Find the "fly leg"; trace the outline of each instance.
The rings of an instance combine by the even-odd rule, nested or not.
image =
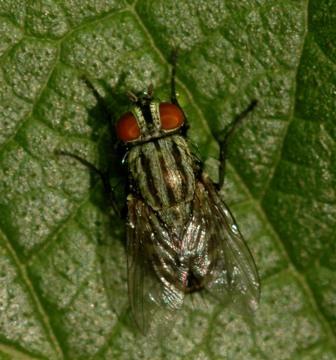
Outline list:
[[[98,169],[96,166],[85,159],[75,154],[73,154],[69,152],[60,150],[61,151],[55,151],[55,154],[60,156],[64,156],[72,158],[76,160],[86,167],[91,171],[99,176],[102,182],[106,196],[107,196],[108,204],[118,216],[121,216],[121,213],[117,203],[113,188],[112,187],[109,180],[109,174],[108,172],[104,172]]]
[[[171,55],[171,63],[172,67],[171,76],[171,101],[172,103],[178,105],[180,108],[180,106],[177,99],[176,89],[176,85],[175,81],[176,75],[177,59],[178,55],[177,53],[177,49],[173,49]]]
[[[98,107],[102,111],[104,119],[107,121],[109,128],[110,133],[113,134],[113,124],[112,120],[113,116],[113,111],[105,100],[99,93],[93,84],[87,76],[83,75],[82,74],[81,78],[92,92],[97,102]],[[103,83],[103,87],[105,91],[107,86],[107,85]]]
[[[171,55],[171,64],[172,68],[171,75],[171,102],[179,107],[184,114],[182,107],[180,105],[177,99],[176,88],[176,75],[177,63],[178,55],[178,51],[176,48],[172,50]],[[189,127],[186,116],[184,115],[185,119],[184,126],[184,132],[186,135],[186,133],[189,128]]]
[[[246,109],[236,116],[224,129],[219,135],[215,135],[220,147],[220,153],[219,158],[220,162],[219,173],[219,181],[218,185],[220,189],[223,187],[225,175],[226,163],[228,152],[228,146],[230,141],[236,130],[242,123],[252,111],[253,111],[257,104],[257,100],[253,100]]]
[[[65,151],[60,150],[55,152],[56,155],[69,157],[75,159],[83,165],[87,167],[90,171],[96,174],[101,179],[108,202],[108,206],[113,209],[114,213],[121,217],[121,212],[117,204],[116,197],[113,189],[111,185],[109,180],[110,176],[110,170],[106,171],[102,171],[96,167],[96,166],[85,159],[75,154]],[[97,102],[98,107],[101,111],[104,118],[108,124],[110,133],[113,133],[112,111],[103,97],[99,93],[93,84],[87,76],[83,75],[82,74],[81,78],[92,92]],[[107,89],[106,88],[105,83],[103,88]]]

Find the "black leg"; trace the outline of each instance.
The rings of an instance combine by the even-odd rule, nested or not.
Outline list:
[[[232,122],[229,123],[219,136],[215,136],[220,146],[220,155],[219,182],[218,184],[220,189],[224,185],[225,170],[227,155],[228,145],[236,129],[241,125],[243,121],[248,115],[257,105],[257,100],[253,100],[246,109],[235,117]]]
[[[177,59],[178,55],[177,53],[177,49],[173,49],[171,55],[171,63],[172,67],[171,78],[171,101],[172,103],[177,105],[180,107],[178,103],[176,92],[176,86],[175,81],[176,75]]]
[[[107,101],[101,96],[89,78],[82,74],[81,78],[92,92],[94,96],[95,97],[99,108],[102,112],[104,117],[107,122],[108,123],[110,132],[113,133],[114,129],[113,121],[112,119],[114,118],[112,110],[109,105]],[[103,83],[102,84],[103,87],[106,92],[109,92],[110,89],[109,89],[107,84]]]
[[[171,103],[172,103],[178,106],[182,111],[183,113],[183,110],[179,103],[178,103],[176,91],[176,81],[175,83],[177,65],[178,51],[176,48],[172,50],[171,57],[172,72],[171,73]],[[189,128],[189,125],[186,117],[184,113],[185,118],[184,123],[183,130],[185,135],[186,135]]]
[[[88,168],[89,168],[89,170],[93,172],[99,176],[101,180],[108,200],[108,204],[118,216],[121,216],[120,211],[119,209],[116,201],[114,192],[109,181],[109,176],[107,172],[104,172],[98,169],[96,166],[89,162],[85,159],[75,154],[70,153],[66,151],[60,151],[62,150],[58,151],[55,151],[55,154],[59,156],[64,156],[72,158],[76,160]]]

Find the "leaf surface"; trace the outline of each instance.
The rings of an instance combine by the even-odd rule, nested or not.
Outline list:
[[[128,359],[151,358],[178,359],[336,359],[336,231],[336,170],[335,165],[336,61],[335,2],[311,0],[177,1],[76,1],[27,1],[5,0],[0,2],[0,359]],[[109,139],[107,122],[92,93],[81,78],[85,73],[109,102],[116,116],[124,111],[127,103],[124,95],[127,90],[142,91],[152,83],[157,94],[164,98],[169,92],[169,56],[173,46],[180,49],[177,80],[179,97],[191,125],[190,138],[197,147],[211,175],[215,178],[218,165],[218,144],[213,134],[217,134],[254,99],[258,99],[258,107],[238,131],[230,146],[226,185],[222,191],[224,199],[228,202],[255,257],[262,280],[261,302],[252,328],[232,311],[210,303],[193,310],[187,304],[171,334],[165,341],[136,336],[129,315],[126,282],[126,262],[123,224],[117,219],[108,220],[102,187],[98,179],[80,164],[70,159],[56,157],[55,150],[65,150],[78,154],[102,168],[115,159],[113,155],[113,139]],[[116,91],[108,94],[104,83]],[[113,177],[118,178],[117,165]]]

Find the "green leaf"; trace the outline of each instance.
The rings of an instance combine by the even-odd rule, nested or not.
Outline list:
[[[336,186],[336,121],[336,36],[335,25],[336,3],[332,1],[285,0],[203,1],[115,1],[111,0],[29,1],[4,0],[0,2],[0,359],[245,359],[336,359]],[[158,94],[169,92],[169,53],[176,45],[180,50],[178,69],[178,91],[191,125],[190,137],[197,146],[212,176],[216,177],[218,145],[211,134],[218,132],[253,99],[258,99],[258,107],[240,129],[230,145],[227,183],[222,195],[231,206],[259,267],[262,283],[261,301],[252,329],[241,317],[218,305],[199,306],[193,311],[188,304],[181,313],[172,333],[165,341],[135,336],[133,324],[129,317],[126,281],[126,259],[123,243],[125,236],[122,224],[114,218],[109,225],[100,182],[87,168],[68,158],[58,158],[53,152],[61,149],[76,153],[102,168],[113,159],[113,141],[109,139],[107,125],[91,91],[80,78],[85,73],[110,100],[112,109],[118,114],[125,109],[125,92],[142,90],[152,83]],[[114,96],[106,94],[99,79],[118,91]],[[111,227],[108,240],[112,243],[106,247],[106,226]]]

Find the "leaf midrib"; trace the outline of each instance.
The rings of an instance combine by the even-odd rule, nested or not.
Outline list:
[[[231,166],[234,170],[235,176],[245,188],[248,197],[253,205],[271,229],[282,252],[286,257],[294,274],[303,286],[309,299],[318,315],[331,342],[336,343],[336,335],[333,331],[332,326],[321,310],[315,298],[314,293],[307,280],[305,275],[298,271],[294,264],[290,261],[290,257],[283,242],[275,230],[261,204],[262,199],[257,199],[253,197],[246,184],[232,165]],[[27,273],[25,265],[21,263],[19,257],[10,243],[9,239],[0,231],[0,236],[2,236],[6,247],[18,269],[18,271],[27,287],[30,295],[35,305],[50,339],[60,358],[64,358],[64,352],[53,330],[46,310],[41,303],[39,293],[35,291],[33,284]],[[71,34],[101,21],[115,16],[116,13],[129,11],[133,13],[138,23],[144,31],[153,49],[158,55],[162,62],[168,66],[169,62],[165,58],[145,24],[138,13],[134,4],[130,8],[128,6],[121,10],[114,10],[106,13],[102,16],[83,23],[74,28],[61,38],[54,40],[49,40],[57,44],[62,44]],[[49,73],[45,83],[41,88],[37,97],[32,106],[31,111],[19,125],[14,133],[0,148],[0,152],[2,152],[25,124],[39,102],[55,70],[55,66],[58,62],[62,50],[59,46],[58,53]],[[208,123],[201,109],[196,103],[192,94],[189,89],[181,80],[177,79],[179,86],[184,89],[191,103],[198,113],[203,123],[204,127],[210,130]],[[267,191],[281,157],[281,150],[279,150],[279,155],[278,160],[274,165],[268,181],[265,187],[264,196]],[[308,25],[308,11],[309,1],[307,1],[306,16],[306,29],[302,43],[300,59],[302,55],[302,51],[306,37],[309,32]],[[289,122],[284,135],[283,140],[285,137],[291,120],[293,120],[295,111],[295,96],[292,106],[292,110],[289,116]],[[75,209],[76,213],[83,203]],[[301,61],[299,60],[296,72],[296,74]],[[94,190],[90,189],[90,195]],[[64,17],[68,18],[66,12]],[[10,51],[6,52],[7,55]],[[5,57],[2,56],[1,60]],[[217,143],[215,139],[213,141]]]

